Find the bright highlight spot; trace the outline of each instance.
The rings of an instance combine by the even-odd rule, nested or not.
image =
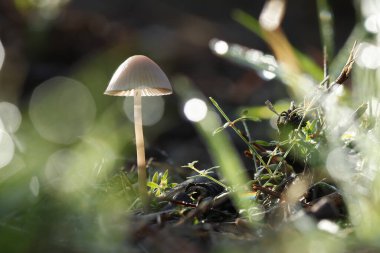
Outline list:
[[[366,43],[365,43],[360,44],[360,45],[357,62],[358,65],[369,69],[376,69],[380,67],[380,48],[372,44]]]
[[[332,93],[338,97],[340,97],[344,95],[344,86],[342,85],[340,85],[332,88],[332,92],[330,93]]]
[[[364,26],[366,30],[372,33],[378,33],[380,30],[380,14],[373,14],[365,19]]]
[[[11,138],[8,133],[0,129],[0,168],[2,168],[9,164],[12,160],[14,155],[15,150],[15,146]]]
[[[261,61],[262,57],[264,56],[263,52],[262,52],[258,50],[252,49],[250,49],[246,51],[246,55],[245,55],[247,60],[253,63],[257,63],[257,62]]]
[[[378,0],[362,0],[360,1],[361,7],[361,9],[363,16],[367,17],[373,14],[375,14],[380,13],[380,5]]]
[[[162,117],[164,113],[165,105],[164,99],[162,97],[158,96],[154,96],[148,97],[149,96],[144,96],[141,101],[142,105],[142,119],[143,125],[148,126],[150,126],[156,124]],[[124,101],[123,108],[124,111],[128,118],[131,122],[134,122],[134,101],[133,97],[126,97]]]
[[[325,220],[325,219],[318,222],[317,227],[321,230],[329,233],[334,234],[338,233],[340,228],[339,227],[337,224],[329,220]]]
[[[40,135],[44,138],[50,141],[61,144],[69,144],[74,142],[88,131],[92,125],[95,118],[96,110],[94,99],[87,88],[82,84],[72,79],[61,77],[55,77],[43,83],[34,90],[30,102],[29,115],[34,126]]]
[[[18,107],[13,104],[6,102],[0,102],[0,118],[3,124],[3,129],[10,133],[15,133],[18,129],[21,123],[21,118],[22,120],[21,114],[18,108]]]
[[[273,72],[267,70],[263,70],[261,73],[262,78],[266,80],[271,80],[275,78],[276,76],[277,75]]]
[[[215,51],[215,53],[220,54],[218,55],[223,55],[227,53],[229,49],[229,46],[226,41],[218,40],[215,39],[211,41],[210,44],[211,49]]]
[[[0,40],[0,70],[1,70],[5,57],[5,51],[3,46]]]
[[[192,98],[185,103],[184,108],[184,113],[187,119],[194,122],[198,122],[202,120],[206,117],[208,108],[207,107],[206,103],[202,100],[197,98]]]
[[[270,0],[272,1],[267,1],[260,15],[259,20],[260,23],[263,28],[269,31],[272,31],[278,28],[284,15],[285,7],[285,1],[283,0]]]

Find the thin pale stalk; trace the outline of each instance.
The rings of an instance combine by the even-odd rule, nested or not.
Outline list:
[[[144,142],[142,122],[141,101],[141,91],[137,90],[134,96],[134,116],[135,130],[136,146],[137,156],[138,176],[139,194],[143,205],[143,209],[146,210],[148,206],[147,183],[146,167],[145,154]]]

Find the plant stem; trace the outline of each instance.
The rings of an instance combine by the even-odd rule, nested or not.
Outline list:
[[[237,134],[244,142],[248,147],[252,154],[255,154],[257,158],[258,158],[260,162],[265,168],[268,172],[269,174],[273,174],[272,173],[271,171],[263,160],[261,156],[252,145],[242,134],[240,131],[233,123],[218,104],[212,97],[209,97],[210,100],[215,107],[229,124],[229,125]],[[256,165],[255,163],[255,168],[257,172],[257,170]]]
[[[147,211],[148,204],[147,185],[146,187],[147,182],[145,154],[144,141],[142,123],[141,100],[141,90],[136,90],[134,97],[134,119],[135,129],[136,147],[137,155],[138,177],[139,193],[142,203],[144,211]]]
[[[221,186],[226,190],[229,190],[229,187],[218,180],[197,169],[195,167],[193,164],[189,164],[188,166],[183,166],[181,167],[186,167],[191,169],[195,171],[201,176],[205,177]],[[211,167],[210,169],[212,169]]]

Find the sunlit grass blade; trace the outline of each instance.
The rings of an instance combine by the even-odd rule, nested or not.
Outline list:
[[[262,30],[259,22],[256,18],[244,11],[240,9],[235,9],[232,13],[232,18],[237,22],[249,30],[253,32],[258,36],[264,40],[265,40],[263,34],[262,35]]]
[[[255,18],[244,12],[239,9],[232,14],[234,19],[248,29],[252,31],[258,35],[262,39],[271,47],[278,61],[282,63],[287,65],[287,68],[295,72],[299,72],[299,64],[298,60],[294,54],[294,51],[292,47],[284,34],[280,27],[273,30],[267,30],[261,27],[259,22]]]
[[[210,47],[213,52],[219,56],[227,59],[238,64],[255,70],[258,74],[260,76],[267,80],[277,77],[280,73],[279,72],[278,64],[274,56],[270,54],[265,54],[261,51],[254,49],[252,49],[236,44],[229,43],[218,39],[214,39],[210,41]]]
[[[309,74],[313,79],[318,81],[322,79],[323,79],[323,71],[321,67],[317,64],[316,64],[314,60],[313,60],[308,56],[300,51],[296,49],[294,49],[295,54],[297,57],[299,61],[301,67],[303,71]]]
[[[265,31],[263,31],[257,19],[244,11],[237,8],[232,14],[233,19],[244,27],[253,32],[267,43],[272,47],[277,47],[278,41],[271,40],[269,36],[267,36]],[[321,68],[309,57],[293,47],[290,43],[286,43],[288,48],[287,52],[292,52],[295,56],[297,58],[299,67],[305,72],[312,76],[316,80],[320,80],[323,76],[323,72]],[[283,49],[282,47],[280,50],[274,50],[274,52],[281,52]],[[284,45],[282,42],[281,45],[283,47]],[[288,56],[291,53],[287,53]],[[284,41],[285,38],[281,40]],[[275,56],[278,57],[278,55]]]
[[[268,119],[272,118],[275,114],[271,111],[269,110],[267,106],[263,105],[264,106],[258,106],[242,107],[237,110],[239,112],[244,112],[245,115],[249,117],[256,117],[262,119]],[[289,107],[289,101],[278,101],[278,102],[274,104],[276,111],[281,112],[287,110]]]
[[[243,164],[236,150],[226,132],[220,132],[215,135],[211,133],[221,125],[221,121],[217,113],[209,106],[206,117],[198,122],[194,122],[194,125],[198,133],[204,141],[208,151],[215,164],[219,166],[218,172],[219,170],[226,181],[227,185],[233,189],[232,194],[233,202],[241,209],[247,209],[253,204],[238,197],[245,192],[241,186],[245,185],[248,180]],[[192,86],[189,80],[185,78],[178,78],[172,82],[178,85],[174,85],[176,94],[178,94],[182,101],[185,102],[195,97],[206,101],[203,95]]]

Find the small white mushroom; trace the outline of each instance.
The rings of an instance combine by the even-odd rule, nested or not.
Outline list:
[[[146,180],[146,168],[144,142],[143,134],[141,108],[141,96],[155,96],[168,95],[172,93],[172,87],[166,75],[157,64],[147,57],[142,55],[136,55],[129,58],[121,64],[113,75],[111,80],[104,94],[116,96],[134,96],[134,117],[138,171],[139,189],[140,197],[145,208],[148,206]]]

